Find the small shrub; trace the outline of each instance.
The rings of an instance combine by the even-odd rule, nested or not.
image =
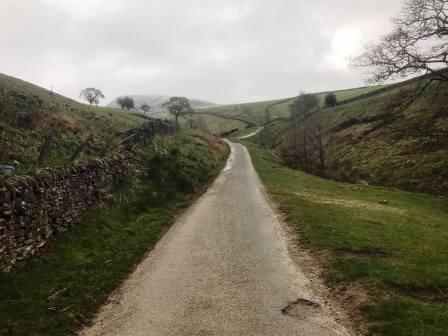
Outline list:
[[[336,105],[337,103],[337,98],[335,94],[333,93],[328,93],[325,97],[325,106],[328,107],[332,107]]]

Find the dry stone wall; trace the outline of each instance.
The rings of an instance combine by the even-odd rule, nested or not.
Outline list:
[[[66,232],[80,221],[86,210],[97,203],[113,191],[116,187],[132,178],[135,173],[135,152],[133,147],[142,143],[147,144],[157,135],[165,135],[175,131],[175,126],[171,122],[158,120],[149,122],[138,128],[124,132],[121,136],[126,148],[112,158],[108,159],[99,159],[67,168],[48,170],[38,176],[15,177],[7,178],[0,175],[0,272],[9,271],[17,262],[36,254],[43,247],[50,242],[57,233]]]

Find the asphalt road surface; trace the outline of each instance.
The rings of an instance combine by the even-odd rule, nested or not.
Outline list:
[[[296,335],[317,336],[350,335],[347,331],[335,321],[314,295],[307,277],[289,257],[285,237],[278,219],[265,195],[246,148],[239,144],[231,144],[232,152],[226,167],[207,192],[178,220],[119,290],[112,296],[110,301],[99,313],[92,326],[82,331],[81,335],[235,335]]]

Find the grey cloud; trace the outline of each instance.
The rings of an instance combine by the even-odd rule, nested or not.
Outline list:
[[[402,0],[318,0],[314,1],[296,0],[212,0],[206,1],[152,0],[3,0],[0,4],[0,34],[2,45],[0,56],[0,71],[48,87],[52,85],[62,94],[75,98],[83,87],[94,86],[102,89],[110,99],[122,94],[153,94],[182,95],[223,103],[227,103],[276,98],[294,95],[300,90],[315,91],[352,87],[363,85],[363,74],[344,66],[343,57],[354,50],[361,40],[366,41],[386,32],[390,26],[390,17],[398,13]]]

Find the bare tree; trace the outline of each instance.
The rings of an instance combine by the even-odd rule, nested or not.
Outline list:
[[[309,151],[308,149],[309,145],[308,141],[309,135],[309,131],[308,127],[303,124],[305,123],[295,123],[291,130],[290,138],[289,142],[290,162],[294,167],[300,167],[305,170],[309,163]]]
[[[286,163],[294,168],[299,168],[310,173],[325,176],[328,168],[328,159],[332,154],[334,142],[334,135],[331,130],[327,129],[319,118],[313,115],[294,124],[287,135],[285,143],[286,147],[282,147],[281,154]]]
[[[170,114],[174,115],[176,124],[178,127],[178,118],[183,115],[184,115],[193,111],[191,107],[190,103],[188,99],[184,97],[171,97],[168,101],[163,104],[163,106],[167,108]]]
[[[140,108],[143,112],[146,117],[146,112],[147,114],[150,110],[151,109],[150,105],[149,105],[145,103],[141,105],[140,104]]]
[[[313,134],[310,124],[310,120],[313,114],[319,110],[320,106],[320,101],[317,95],[301,92],[298,97],[294,99],[293,103],[290,105],[291,115],[294,122],[289,133],[287,141],[288,145],[283,151],[283,155],[288,163],[294,167],[303,169],[306,171],[313,172],[314,160],[313,156],[314,150],[312,146],[311,138]]]
[[[91,105],[93,104],[98,105],[100,100],[100,99],[104,99],[105,97],[101,90],[100,90],[93,88],[86,88],[80,92],[80,97],[86,100]]]
[[[331,131],[326,131],[321,121],[313,117],[309,119],[309,133],[310,143],[313,149],[314,155],[314,168],[320,175],[324,175],[327,167],[327,159],[330,154],[333,141],[333,135]]]
[[[377,83],[392,79],[409,77],[410,75],[425,74],[431,75],[425,83],[425,90],[433,80],[448,82],[448,72],[440,71],[448,66],[448,0],[407,0],[404,5],[401,14],[393,19],[394,29],[388,34],[382,37],[378,43],[367,45],[364,53],[353,60],[353,65],[359,67],[366,67],[372,69],[370,82]]]

